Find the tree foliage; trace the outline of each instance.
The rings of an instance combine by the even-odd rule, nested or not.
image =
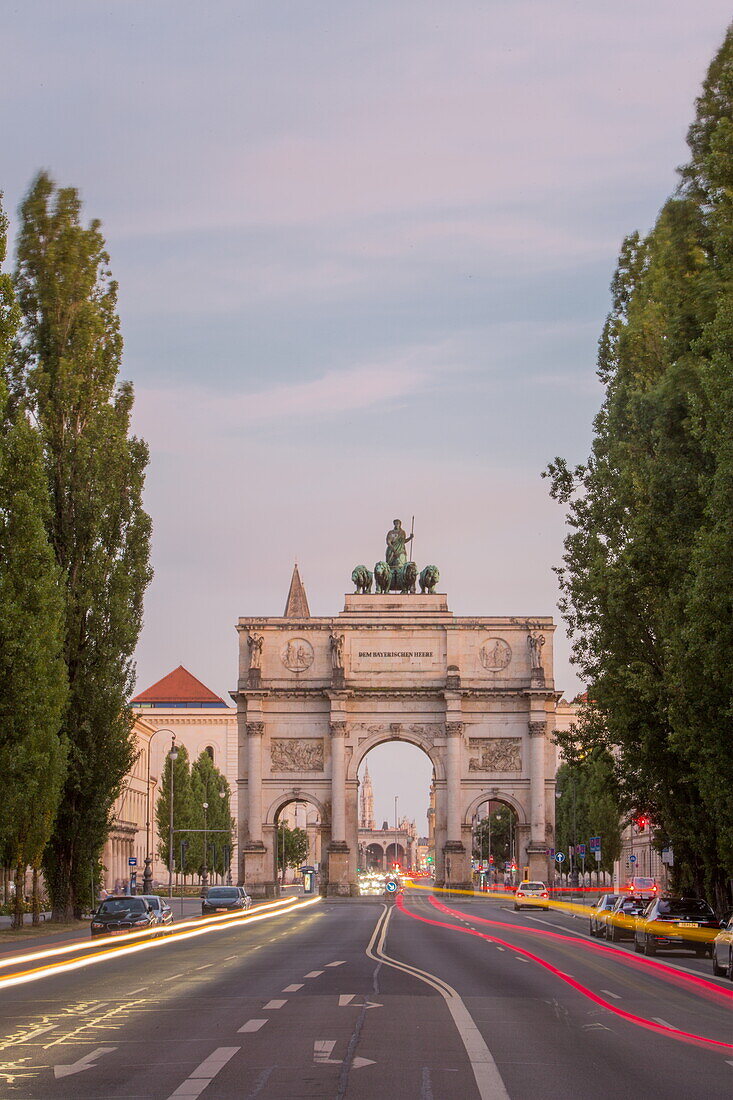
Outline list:
[[[569,851],[580,844],[586,844],[585,865],[578,863],[575,868],[587,871],[603,870],[610,873],[621,852],[621,820],[622,814],[613,760],[607,749],[597,746],[581,759],[560,765],[556,779],[557,787],[555,843],[556,850],[564,853],[568,862],[561,867],[563,871],[569,870]],[[601,837],[601,861],[597,863],[588,843],[592,835]]]
[[[178,756],[173,766],[174,870],[185,875],[201,875],[205,864],[209,872],[224,874],[228,869],[225,848],[231,857],[235,824],[231,815],[229,783],[205,750],[191,766],[185,746],[178,746]],[[169,870],[170,790],[171,762],[167,754],[160,793],[156,807],[156,819],[159,837],[159,856]],[[181,865],[181,840],[185,841],[185,859]],[[206,827],[206,864],[204,860],[204,831]]]
[[[141,627],[143,594],[149,581],[149,518],[140,505],[148,453],[144,443],[129,434],[133,396],[130,384],[117,382],[123,346],[117,313],[117,291],[98,221],[81,226],[81,202],[75,188],[57,188],[46,173],[38,175],[21,207],[15,283],[21,319],[10,370],[15,398],[27,406],[40,436],[51,502],[48,518],[48,535],[62,577],[65,603],[65,660],[70,694],[62,732],[68,747],[68,772],[43,864],[57,920],[80,915],[89,895],[90,867],[96,864],[109,829],[112,805],[134,758],[130,701],[134,682],[132,656]]]
[[[492,803],[489,808],[487,815],[478,822],[474,835],[473,858],[488,861],[493,855],[493,868],[498,873],[503,873],[505,863],[510,861],[516,851],[514,840],[514,832],[516,824],[516,815],[506,804]]]
[[[60,732],[67,696],[67,677],[63,659],[64,607],[59,570],[45,530],[51,507],[40,442],[22,407],[11,403],[5,379],[10,346],[17,325],[18,313],[10,278],[0,270],[0,562],[0,773],[3,782],[0,803],[0,847],[15,870],[16,883],[14,925],[22,924],[26,865],[38,867],[51,830],[65,772],[66,746]],[[0,268],[5,257],[6,220],[0,207]]]
[[[649,235],[631,234],[623,244],[612,286],[612,307],[599,344],[598,372],[606,394],[595,421],[592,451],[587,463],[572,469],[560,458],[548,466],[554,498],[569,506],[569,532],[560,576],[563,610],[574,642],[573,657],[587,681],[593,704],[580,726],[584,749],[603,744],[613,750],[623,806],[648,812],[674,850],[678,886],[715,895],[720,905],[733,867],[733,756],[729,750],[731,707],[730,669],[733,656],[733,279],[733,28],[712,63],[689,135],[691,161],[682,171],[678,191],[665,203]]]
[[[278,827],[277,834],[277,866],[283,881],[285,872],[288,867],[293,868],[300,867],[307,860],[309,852],[308,836],[305,830],[299,827],[291,828],[282,822]]]

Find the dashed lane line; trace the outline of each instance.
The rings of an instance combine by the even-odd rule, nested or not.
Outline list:
[[[183,972],[176,974],[162,980],[164,982],[168,982],[174,980],[178,978],[183,977]]]
[[[240,1051],[241,1047],[219,1047],[194,1070],[192,1074],[170,1095],[169,1100],[195,1100],[208,1086],[214,1078],[236,1053]]]
[[[131,996],[146,991],[148,987],[141,987],[133,991],[130,991],[128,995]]]
[[[211,964],[205,964],[201,966],[194,968],[198,971],[209,968],[210,967],[214,965],[215,964],[209,963]]]
[[[621,995],[605,989],[601,989],[600,992],[612,998],[617,999],[621,999]]]
[[[323,970],[315,970],[306,974],[304,978],[309,979],[315,978],[323,974]]]
[[[665,1027],[674,1029],[676,1027],[667,1021],[661,1018],[657,1017],[650,1017],[653,1021]]]
[[[262,1018],[258,1019],[249,1019],[244,1025],[238,1029],[238,1033],[250,1033],[259,1031],[266,1023],[268,1019]]]
[[[263,1006],[263,1010],[275,1009],[279,1009],[287,1003],[287,999],[274,999],[269,1001]]]
[[[286,992],[290,993],[295,992],[303,988],[303,984],[302,983],[298,984],[292,984],[284,988],[283,988],[282,992]]]
[[[336,960],[325,965],[328,967],[336,967],[345,964],[345,960]]]

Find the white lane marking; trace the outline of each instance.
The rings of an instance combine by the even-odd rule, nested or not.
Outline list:
[[[377,922],[366,950],[367,956],[410,974],[436,989],[444,999],[458,1031],[470,1062],[481,1100],[510,1100],[495,1061],[474,1021],[457,991],[447,983],[431,974],[395,960],[385,953],[384,944],[390,919],[394,911],[393,907],[383,906],[383,912]]]
[[[221,1047],[216,1050],[200,1064],[169,1098],[169,1100],[178,1100],[184,1098],[188,1100],[195,1100],[207,1087],[218,1073],[236,1053],[240,1051],[241,1047]]]
[[[274,999],[269,1001],[263,1006],[263,1010],[274,1009],[279,1009],[287,1003],[287,999]]]
[[[207,964],[194,968],[198,971],[211,967],[214,964]]]
[[[78,1059],[75,1063],[71,1064],[54,1066],[54,1077],[57,1079],[89,1069],[94,1067],[96,1059],[117,1049],[114,1047],[100,1047]]]
[[[500,946],[497,946],[497,950],[503,952],[505,951],[505,948]]]
[[[327,964],[325,965],[328,967],[336,967],[345,964],[345,960],[337,960],[339,961],[334,961]]]
[[[674,1025],[663,1019],[658,1017],[650,1017],[653,1021],[663,1026],[677,1030]]]
[[[140,988],[133,991],[130,991],[129,995],[131,996],[142,992],[147,990],[148,987],[140,987]]]
[[[299,984],[292,984],[288,986],[283,988],[282,992],[286,992],[290,993],[295,992],[303,988],[303,983]]]
[[[320,1065],[329,1064],[342,1065],[342,1059],[335,1059],[331,1057],[336,1044],[336,1040],[318,1040],[314,1042],[314,1054],[313,1058],[314,1064]],[[362,1068],[368,1065],[376,1064],[374,1060],[369,1059],[358,1056],[353,1058],[350,1066],[355,1069]]]
[[[605,995],[615,999],[621,999],[621,995],[605,989],[601,989],[600,992],[605,994]]]
[[[167,978],[163,979],[163,982],[168,982],[174,980],[183,976],[183,975],[182,971],[181,973],[175,974]]]
[[[336,1040],[316,1040],[314,1043],[314,1049],[313,1060],[315,1064],[341,1064],[339,1059],[330,1058],[336,1043]]]
[[[39,1027],[23,1036],[22,1039],[17,1041],[17,1045],[19,1045],[48,1032],[49,1031],[54,1029],[59,1025],[53,1024],[47,1026]]]
[[[517,961],[528,962],[529,960],[522,956],[515,955],[514,957]]]
[[[344,1007],[350,1004],[351,1001],[353,1001],[356,995],[354,994],[345,994],[339,996],[339,1007]]]
[[[77,1010],[75,1014],[78,1015],[85,1015],[99,1008],[100,1009],[106,1005],[106,1002],[95,1002],[82,1009]]]
[[[223,961],[230,961],[237,958],[239,957],[237,955],[233,955],[224,959]]]
[[[315,978],[323,974],[323,970],[315,970],[306,974],[304,978],[309,979]]]
[[[238,1033],[249,1033],[259,1031],[268,1020],[260,1018],[262,1019],[251,1019],[238,1029]]]
[[[732,1068],[733,1066],[733,1060],[726,1060],[728,1065],[729,1064]]]

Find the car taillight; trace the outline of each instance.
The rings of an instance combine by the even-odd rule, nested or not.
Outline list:
[[[546,898],[548,897],[548,895],[547,891],[543,891],[545,892],[542,892],[541,897]]]
[[[516,891],[516,896],[518,896],[523,897],[524,895],[523,891],[519,890]]]

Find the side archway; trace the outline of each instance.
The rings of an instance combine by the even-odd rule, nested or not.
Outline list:
[[[529,823],[525,807],[513,796],[498,788],[493,788],[489,791],[485,791],[473,798],[465,810],[462,823],[464,827],[470,827],[477,811],[482,804],[489,802],[500,802],[505,804],[513,810],[516,816],[518,825],[523,826]]]
[[[321,826],[330,826],[330,818],[326,805],[309,792],[301,790],[292,791],[280,794],[270,805],[266,812],[263,824],[267,826],[274,826],[277,822],[279,814],[286,806],[296,802],[309,804],[317,810]]]

